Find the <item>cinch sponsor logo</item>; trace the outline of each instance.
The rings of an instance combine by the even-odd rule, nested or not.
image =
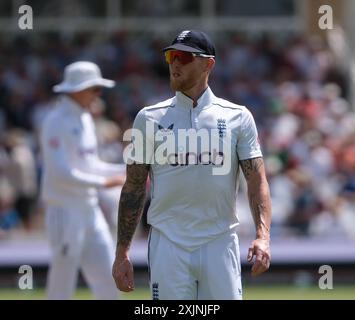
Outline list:
[[[201,164],[204,165],[223,166],[224,155],[222,151],[213,150],[213,152],[204,152],[196,154],[192,152],[188,152],[184,154],[179,154],[175,153],[168,156],[168,163],[172,166],[178,166],[197,165]]]
[[[174,129],[174,123],[165,128],[159,124],[157,128],[152,121],[146,123],[145,130],[133,129],[128,130],[124,133],[123,140],[132,142],[124,149],[123,159],[127,164],[138,163],[143,163],[155,165],[170,165],[174,167],[190,165],[211,165],[213,175],[225,175],[230,173],[232,158],[232,150],[235,150],[235,146],[232,146],[232,135],[226,126],[224,119],[217,119],[216,128],[209,129],[205,128],[197,129],[192,128],[186,129]]]

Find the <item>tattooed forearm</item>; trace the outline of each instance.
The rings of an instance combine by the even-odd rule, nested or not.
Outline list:
[[[249,193],[248,198],[249,196],[249,200],[250,210],[251,210],[254,221],[256,227],[257,235],[264,238],[264,237],[269,235],[270,231],[270,220],[269,216],[271,213],[270,208],[268,205],[268,201],[267,197],[262,198],[259,194],[255,194]]]
[[[146,181],[150,166],[141,164],[133,164],[131,165],[127,165],[127,179],[122,189],[119,203],[117,239],[118,245],[129,248],[135,231],[140,220],[144,204],[146,191]]]
[[[240,164],[248,185],[248,195],[250,208],[254,221],[256,228],[257,238],[269,238],[270,233],[271,215],[271,203],[269,191],[269,187],[266,179],[264,165],[262,158],[255,158],[240,161]]]
[[[252,176],[260,170],[260,168],[264,166],[263,161],[264,160],[260,157],[256,158],[244,160],[241,160],[240,163],[242,170],[247,181],[248,181],[251,176]]]

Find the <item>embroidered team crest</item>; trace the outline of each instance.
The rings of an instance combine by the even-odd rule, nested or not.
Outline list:
[[[219,118],[221,119],[217,119],[217,127],[219,135],[220,139],[221,138],[225,137],[226,133],[226,129],[227,129],[226,125],[226,121],[227,120]]]
[[[177,41],[181,41],[185,39],[184,38],[190,33],[190,30],[184,30],[186,31],[182,31],[177,37]]]

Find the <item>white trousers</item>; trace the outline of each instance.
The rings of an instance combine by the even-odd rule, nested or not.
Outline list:
[[[150,272],[150,286],[153,299],[170,300],[242,300],[241,269],[238,237],[235,231],[229,232],[216,239],[209,242],[192,252],[186,250],[178,246],[156,229],[152,227],[149,242],[149,249],[148,256]]]
[[[83,272],[84,277],[92,291],[94,295],[97,299],[118,299],[118,291],[114,283],[111,273],[114,256],[114,247],[112,238],[109,229],[100,209],[97,207],[80,207],[48,206],[46,214],[46,226],[52,252],[52,258],[47,280],[47,291],[48,299],[70,299],[76,288],[77,279],[79,269]]]

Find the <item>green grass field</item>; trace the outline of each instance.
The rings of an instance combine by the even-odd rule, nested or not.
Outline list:
[[[290,286],[280,285],[276,286],[272,285],[265,285],[261,286],[244,286],[244,299],[247,300],[328,300],[355,300],[355,285],[343,286],[336,286],[331,290],[322,290],[317,287],[311,287],[299,288]],[[0,300],[40,300],[45,299],[45,293],[44,289],[24,290],[10,288],[8,289],[0,289]],[[134,292],[127,294],[122,294],[122,300],[150,300],[150,294],[148,288],[137,288]],[[93,299],[93,297],[88,289],[84,288],[80,288],[76,292],[74,299],[85,300]]]

